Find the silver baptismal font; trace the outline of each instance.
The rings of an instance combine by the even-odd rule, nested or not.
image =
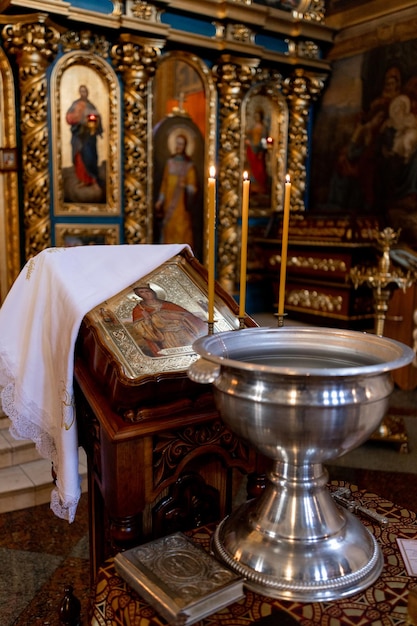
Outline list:
[[[329,477],[323,464],[343,455],[366,441],[375,430],[386,412],[393,387],[391,372],[411,362],[414,356],[412,349],[394,340],[355,331],[306,327],[284,327],[280,328],[251,328],[208,335],[197,340],[192,347],[200,357],[188,369],[189,378],[200,383],[212,383],[216,405],[224,421],[233,432],[251,444],[272,461],[265,489],[260,496],[241,505],[219,524],[212,539],[215,554],[232,569],[245,577],[248,588],[268,596],[306,602],[337,599],[348,596],[371,585],[380,575],[383,565],[382,553],[375,539],[358,517],[336,504],[327,486]]]

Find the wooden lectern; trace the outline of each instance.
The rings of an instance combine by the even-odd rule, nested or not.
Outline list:
[[[253,449],[233,435],[224,425],[214,405],[210,386],[193,383],[187,376],[187,368],[197,357],[191,347],[194,339],[207,333],[207,272],[186,250],[141,280],[94,309],[84,318],[77,341],[75,365],[75,392],[80,443],[85,448],[88,458],[91,571],[93,578],[102,561],[120,550],[177,530],[186,530],[223,517],[231,510],[234,500],[242,485],[242,475],[261,471],[261,463]],[[239,330],[238,309],[233,299],[216,284],[215,303],[215,332]],[[247,316],[245,326],[256,326],[255,322]]]

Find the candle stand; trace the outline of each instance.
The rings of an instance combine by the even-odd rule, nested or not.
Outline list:
[[[377,267],[353,267],[350,272],[350,277],[355,288],[365,284],[371,288],[373,293],[375,317],[375,326],[374,331],[376,335],[383,336],[389,302],[395,289],[400,288],[404,291],[412,285],[416,278],[415,274],[409,271],[405,272],[401,269],[393,268],[390,256],[392,246],[397,243],[400,231],[395,232],[392,228],[388,227],[376,234],[376,242],[382,253]],[[372,435],[371,439],[383,440],[398,445],[400,452],[408,453],[408,437],[402,417],[388,414],[383,419],[377,431]]]

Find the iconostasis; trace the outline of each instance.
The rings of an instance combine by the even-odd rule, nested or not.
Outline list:
[[[320,0],[289,0],[256,2],[249,0],[204,0],[196,4],[175,0],[104,2],[25,2],[2,2],[0,70],[2,100],[0,133],[1,255],[0,294],[2,300],[25,261],[48,246],[188,242],[201,262],[207,265],[209,232],[207,181],[212,167],[216,181],[215,215],[216,275],[224,288],[234,294],[239,278],[241,214],[244,175],[249,177],[249,239],[265,229],[272,215],[282,213],[286,175],[292,178],[291,210],[303,212],[308,174],[307,162],[312,106],[321,93],[330,69],[324,57],[333,33],[324,23],[324,3]],[[248,270],[252,267],[248,245]]]

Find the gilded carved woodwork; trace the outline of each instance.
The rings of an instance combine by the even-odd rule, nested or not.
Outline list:
[[[49,177],[50,160],[47,117],[48,109],[48,88],[47,69],[58,53],[58,42],[63,55],[58,62],[64,69],[74,53],[85,54],[101,71],[110,58],[123,83],[123,107],[117,106],[123,113],[123,150],[115,150],[123,155],[124,241],[130,244],[154,241],[153,225],[152,118],[152,83],[166,39],[144,38],[125,33],[113,47],[106,37],[87,29],[58,32],[50,23],[46,14],[38,13],[10,21],[3,30],[4,46],[8,53],[15,56],[19,67],[22,144],[25,256],[29,258],[51,244],[50,222],[51,196]],[[224,55],[212,69],[196,56],[188,55],[203,77],[207,92],[207,126],[205,160],[207,165],[217,164],[218,189],[217,274],[220,283],[230,293],[234,292],[237,276],[239,245],[238,223],[240,212],[244,126],[244,100],[249,91],[261,85],[274,104],[279,126],[279,138],[274,148],[272,204],[271,209],[279,211],[282,204],[285,173],[290,172],[292,184],[292,210],[304,211],[303,200],[306,182],[306,164],[308,144],[308,118],[310,106],[323,87],[323,77],[298,69],[285,81],[277,70],[259,69],[260,59]],[[223,37],[252,52],[256,47],[251,25],[231,20],[224,27]],[[161,9],[152,2],[134,0],[125,5],[126,15],[148,22],[159,22]],[[319,60],[319,47],[313,40],[288,41],[291,63],[301,58]],[[323,0],[299,0],[297,19],[320,21],[323,8]],[[120,193],[120,176],[113,158],[109,177],[111,181],[110,195]],[[59,183],[54,192],[54,212],[61,196]],[[207,240],[207,207],[204,206],[204,240]],[[216,156],[216,122],[219,123],[219,149]],[[114,3],[114,14],[120,14],[120,3]],[[184,54],[176,50],[164,56]],[[52,109],[56,106],[52,92]],[[113,101],[113,86],[109,96]],[[75,206],[72,215],[79,214]],[[52,127],[56,117],[53,110]],[[250,5],[249,0],[240,4]],[[83,214],[89,214],[86,206]]]
[[[255,35],[251,29],[244,24],[237,24],[227,24],[226,31],[226,39],[231,39],[237,42],[242,42],[247,44],[254,43]]]
[[[309,21],[314,21],[320,23],[324,23],[325,19],[326,12],[325,5],[325,0],[307,0],[307,4],[310,6],[305,7],[304,11],[302,14],[302,19]]]
[[[159,18],[160,12],[153,4],[147,1],[143,0],[133,0],[130,9],[134,17],[147,21],[155,21]]]
[[[287,100],[289,108],[289,142],[288,171],[290,175],[292,184],[291,199],[291,211],[304,211],[304,197],[306,182],[306,162],[308,154],[308,117],[311,104],[320,94],[324,86],[324,76],[309,75],[301,68],[297,68],[293,74],[284,81],[283,92]]]
[[[106,37],[101,35],[95,35],[89,30],[75,31],[71,30],[61,34],[60,43],[64,52],[67,52],[77,50],[81,50],[96,54],[103,58],[107,58],[110,48],[110,44]]]
[[[287,305],[327,314],[336,314],[341,311],[343,303],[343,298],[339,295],[332,295],[315,290],[303,289],[291,289],[286,295],[286,299]]]
[[[2,172],[0,179],[0,196],[1,200],[0,211],[0,304],[4,298],[18,274],[21,266],[20,259],[18,185],[17,171]],[[13,78],[10,66],[4,53],[0,49],[0,85],[2,96],[2,106],[0,114],[0,121],[1,125],[0,134],[2,142],[2,146],[7,148],[16,146],[16,114]]]
[[[321,52],[319,46],[315,42],[307,40],[305,41],[300,41],[288,40],[288,52],[290,56],[294,56],[300,58],[319,59]]]
[[[299,19],[303,19],[309,21],[323,22],[325,17],[325,0],[299,0],[293,3],[293,15]],[[233,0],[234,3],[240,5],[249,6],[255,4],[254,0]]]
[[[124,84],[124,161],[123,165],[124,173],[124,230],[126,243],[133,244],[152,241],[152,221],[148,213],[152,187],[149,183],[148,156],[148,138],[151,131],[151,118],[148,114],[148,103],[150,96],[150,80],[155,73],[156,65],[163,42],[158,40],[148,41],[127,35],[122,37],[120,43],[113,47],[111,53],[114,65],[123,76]]]
[[[46,70],[58,51],[59,32],[47,24],[45,14],[27,16],[26,20],[22,15],[15,23],[6,24],[2,32],[5,49],[16,58],[19,69],[20,101],[22,148],[23,205],[24,209],[23,223],[25,234],[25,255],[27,260],[50,245],[50,187],[48,167],[49,161],[47,114],[47,85]]]
[[[218,280],[229,293],[233,293],[236,280],[237,260],[239,249],[238,233],[236,227],[240,209],[238,191],[241,183],[240,158],[242,125],[241,108],[243,97],[251,86],[259,60],[255,59],[236,59],[226,56],[221,59],[219,64],[212,69],[220,93],[219,112],[219,122],[218,181],[219,186],[218,193],[219,202],[217,239],[218,251]]]
[[[302,268],[315,271],[318,270],[331,273],[338,272],[346,273],[347,267],[345,260],[324,257],[322,258],[309,256],[295,255],[291,254],[287,260],[287,268]],[[268,260],[271,267],[279,266],[281,262],[281,254],[271,255]]]

